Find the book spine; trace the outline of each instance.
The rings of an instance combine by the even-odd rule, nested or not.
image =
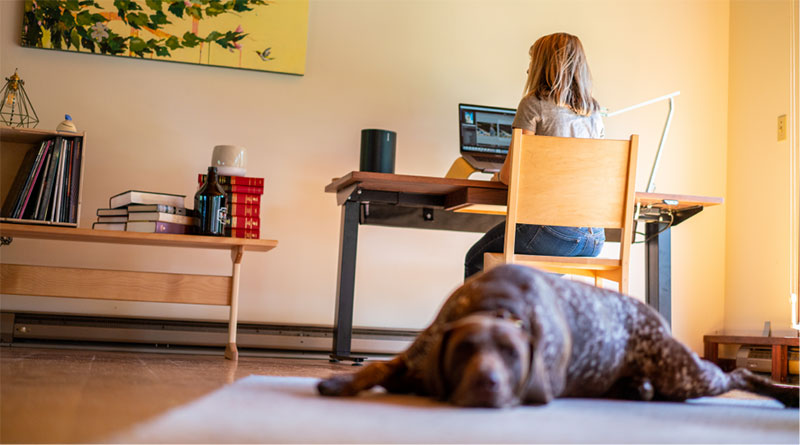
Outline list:
[[[36,201],[36,205],[33,211],[32,215],[32,219],[38,220],[41,211],[44,192],[46,185],[46,179],[49,177],[50,161],[53,155],[54,142],[53,144],[50,144],[49,149],[43,162],[44,168],[40,184]]]
[[[257,206],[260,205],[260,201],[261,195],[246,194],[234,193],[226,192],[226,196],[228,205],[237,204],[253,205]]]
[[[223,185],[235,185],[250,186],[261,187],[263,190],[264,182],[265,178],[249,177],[228,176],[218,175],[218,180],[219,184]],[[207,174],[198,174],[198,184],[201,185],[206,182]]]
[[[79,199],[78,199],[80,191],[80,179],[82,151],[82,139],[76,138],[74,141],[73,166],[71,173],[72,183],[70,197],[70,209],[69,222],[73,223],[77,223],[77,218]]]
[[[30,209],[34,207],[31,201],[31,197],[38,186],[41,186],[41,180],[42,166],[47,158],[47,151],[50,146],[50,141],[46,141],[42,143],[42,147],[39,151],[39,155],[36,158],[36,162],[33,167],[33,178],[27,192],[26,193],[20,209],[18,217],[24,219],[26,215],[31,213]],[[31,202],[30,206],[27,205]]]
[[[3,217],[11,217],[16,207],[16,205],[22,193],[22,191],[36,157],[36,148],[31,147],[26,153],[24,158],[20,166],[1,210]]]
[[[228,204],[228,214],[232,216],[253,217],[259,217],[260,211],[260,205],[236,204]]]
[[[153,212],[166,213],[187,216],[191,216],[189,211],[184,208],[161,204],[158,204],[150,209],[143,210],[139,207],[152,207],[149,205],[145,206],[135,205],[131,205],[127,207],[129,213],[148,212]]]
[[[260,239],[260,229],[251,229],[229,228],[225,229],[226,236],[231,237],[237,238],[254,239]]]
[[[74,150],[73,141],[68,139],[66,142],[64,170],[64,177],[62,183],[63,187],[61,197],[61,209],[59,219],[60,222],[68,222],[69,208],[68,210],[69,200],[69,194],[71,187],[71,176],[70,176],[72,164],[72,159]]]
[[[244,194],[263,195],[263,187],[253,186],[239,185],[225,184],[220,187],[226,192]]]
[[[57,168],[58,169],[54,186],[54,192],[52,196],[52,203],[51,216],[48,220],[55,222],[59,221],[60,214],[61,196],[63,189],[63,181],[65,158],[65,150],[66,140],[63,140],[60,148],[59,162]]]
[[[51,199],[55,185],[55,181],[60,153],[59,147],[61,144],[61,137],[57,137],[53,149],[53,155],[51,158],[49,165],[49,172],[47,180],[44,185],[45,187],[42,205],[41,208],[41,215],[37,214],[37,220],[48,220],[51,214]]]
[[[186,225],[174,223],[158,221],[159,222],[155,222],[155,233],[164,233],[183,234],[187,234],[192,233],[194,229],[194,225]]]
[[[260,218],[256,217],[252,217],[230,216],[230,227],[236,229],[256,229],[260,228]]]

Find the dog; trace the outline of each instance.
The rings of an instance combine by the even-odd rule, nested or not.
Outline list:
[[[447,299],[435,319],[406,350],[389,361],[371,363],[355,373],[337,375],[320,381],[316,389],[323,396],[352,396],[378,385],[393,393],[410,393],[433,397],[459,406],[500,408],[524,404],[545,404],[558,397],[596,397],[648,401],[653,400],[678,401],[722,394],[735,388],[775,398],[787,407],[798,407],[798,388],[776,384],[745,369],[725,373],[713,363],[703,360],[673,337],[665,320],[653,309],[640,301],[616,292],[569,280],[525,266],[503,265],[470,278]]]

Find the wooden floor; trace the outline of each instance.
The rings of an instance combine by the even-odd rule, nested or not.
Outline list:
[[[353,367],[345,364],[332,364],[324,359],[304,359],[241,357],[237,364],[219,356],[56,349],[0,347],[0,443],[55,443],[98,442],[113,433],[124,430],[139,422],[196,399],[240,378],[253,374],[287,376],[325,377],[336,373],[353,371]]]

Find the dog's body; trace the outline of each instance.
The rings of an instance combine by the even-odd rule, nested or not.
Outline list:
[[[353,395],[379,384],[391,392],[410,392],[432,396],[464,406],[507,406],[523,403],[546,403],[557,397],[603,397],[645,400],[657,399],[679,401],[697,397],[717,395],[736,388],[776,398],[787,406],[798,406],[798,389],[774,384],[745,370],[725,373],[712,363],[703,360],[671,336],[668,326],[658,313],[638,300],[614,292],[571,281],[522,266],[501,266],[469,280],[448,298],[434,321],[407,350],[388,362],[372,363],[354,374],[337,376],[319,382],[318,389],[322,395]]]

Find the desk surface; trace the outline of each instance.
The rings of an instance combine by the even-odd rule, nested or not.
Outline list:
[[[230,249],[237,246],[242,246],[245,251],[268,251],[277,246],[276,240],[205,236],[133,232],[113,231],[88,229],[42,225],[35,225],[0,223],[0,236],[37,239],[125,244],[220,249]]]
[[[437,195],[459,195],[464,201],[463,205],[477,204],[484,205],[505,205],[507,185],[494,181],[444,178],[369,172],[354,171],[335,179],[324,188],[326,192],[335,193],[354,185],[370,190]],[[723,204],[723,197],[714,197],[658,193],[636,192],[635,197],[636,201],[644,206],[655,206],[678,210],[701,206],[705,207]],[[466,190],[481,191],[489,193],[462,193]],[[665,204],[665,200],[675,200],[677,204]],[[477,202],[471,200],[475,198]]]

